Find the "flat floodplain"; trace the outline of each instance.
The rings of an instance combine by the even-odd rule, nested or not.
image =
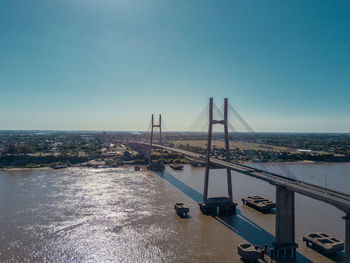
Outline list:
[[[14,170],[0,171],[0,230],[2,234],[0,246],[0,262],[181,262],[239,262],[237,251],[238,243],[247,241],[259,245],[272,244],[274,232],[274,214],[263,214],[249,207],[241,205],[241,198],[254,194],[263,196],[271,200],[275,200],[275,189],[272,185],[236,173],[232,175],[234,199],[238,202],[237,215],[230,217],[214,217],[202,215],[199,211],[197,203],[202,197],[204,169],[185,165],[185,170],[175,171],[168,167],[165,172],[134,171],[134,167],[126,167],[106,169],[72,168],[57,170]],[[331,206],[296,194],[296,241],[299,245],[298,252],[298,262],[333,262],[334,258],[330,259],[321,255],[303,244],[302,235],[309,232],[323,231],[343,240],[345,229],[342,212]],[[345,192],[350,188],[347,172],[350,167],[349,162],[338,164],[256,164],[272,170],[285,169],[290,170],[290,176],[295,176],[306,181]],[[209,185],[209,196],[224,195],[227,191],[225,184],[225,170],[212,170]],[[189,218],[181,218],[175,212],[173,206],[177,202],[184,202],[190,209]]]
[[[271,151],[274,152],[284,152],[297,153],[298,149],[297,148],[293,148],[281,146],[261,144],[257,143],[241,141],[230,141],[230,150],[235,149],[237,148],[241,150]],[[207,140],[176,140],[171,142],[176,146],[174,147],[185,146],[189,145],[187,146],[199,147],[204,149],[206,148]],[[213,140],[212,143],[212,147],[215,147],[219,149],[224,149],[225,147],[225,142],[222,140]],[[323,151],[318,151],[319,154],[327,154],[327,152]]]

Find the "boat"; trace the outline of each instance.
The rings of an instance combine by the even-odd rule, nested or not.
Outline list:
[[[342,251],[344,248],[344,242],[332,236],[325,233],[319,232],[313,232],[307,234],[303,236],[303,241],[307,242],[306,243],[306,246],[309,247],[311,242],[311,247],[321,252],[322,253],[327,255],[334,254],[337,252]]]
[[[175,170],[182,170],[183,169],[183,165],[179,164],[170,164],[170,167]]]
[[[55,169],[61,169],[68,168],[64,165],[56,165],[52,168]]]
[[[177,214],[181,217],[187,217],[187,213],[189,212],[189,208],[188,207],[183,204],[185,203],[175,203],[174,206],[174,208]]]
[[[249,196],[245,198],[242,198],[242,200],[243,204],[247,205],[261,212],[265,212],[271,210],[271,209],[276,207],[276,203],[260,196],[255,195],[253,196]]]
[[[192,162],[191,160],[191,166],[196,167],[204,167],[205,165],[205,164],[199,161],[197,161],[193,160]]]
[[[251,245],[253,244],[247,243],[240,243],[238,246],[238,253],[241,257],[244,262],[255,262],[260,259],[263,259],[264,257],[264,251],[260,249],[256,246]]]

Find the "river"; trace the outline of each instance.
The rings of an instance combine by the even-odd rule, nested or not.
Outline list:
[[[262,214],[241,204],[241,198],[253,194],[261,195],[275,201],[275,187],[265,182],[243,175],[232,173],[234,199],[238,201],[237,215],[230,217],[214,217],[202,215],[199,211],[197,203],[202,197],[204,168],[196,168],[186,165],[183,171],[175,171],[167,167],[165,172],[134,171],[133,167],[125,167],[109,169],[71,168],[59,170],[12,170],[0,171],[0,262],[239,262],[236,244],[247,241],[260,245],[273,243],[274,227],[274,214]],[[323,231],[344,240],[345,226],[341,211],[329,205],[296,194],[296,241],[299,245],[298,252],[298,262],[328,262],[341,261],[341,256],[329,259],[302,244],[302,235],[308,232]],[[282,169],[289,176],[350,194],[350,182],[349,177],[350,163],[326,164],[265,164],[265,168],[275,171]],[[209,185],[209,196],[218,196],[226,193],[225,170],[212,170]],[[186,219],[181,218],[175,214],[173,207],[174,202],[185,202],[190,208],[190,216]]]

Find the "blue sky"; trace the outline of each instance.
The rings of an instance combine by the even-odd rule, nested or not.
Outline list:
[[[213,96],[217,104],[221,104],[224,97],[228,97],[230,102],[256,131],[283,131],[350,132],[350,1],[228,1],[158,0],[52,0],[0,0],[0,129],[118,130],[142,130],[147,129],[151,113],[162,113],[168,130],[187,130],[208,102],[209,97]]]

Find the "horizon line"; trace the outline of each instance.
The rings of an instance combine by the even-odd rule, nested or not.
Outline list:
[[[0,133],[3,132],[93,132],[97,133],[102,132],[118,132],[122,133],[123,131],[124,133],[141,132],[145,133],[149,131],[143,130],[97,130],[99,129],[93,130],[70,130],[50,129],[0,129]],[[325,131],[256,131],[252,132],[248,131],[229,131],[229,133],[248,133],[252,134],[261,133],[273,133],[296,134],[350,134],[350,132],[337,132],[331,131],[333,132]],[[162,133],[169,133],[173,132],[182,133],[207,133],[207,131],[192,131],[176,130],[166,131],[162,130]],[[223,131],[218,132],[218,131],[212,132],[215,133],[223,133]]]

